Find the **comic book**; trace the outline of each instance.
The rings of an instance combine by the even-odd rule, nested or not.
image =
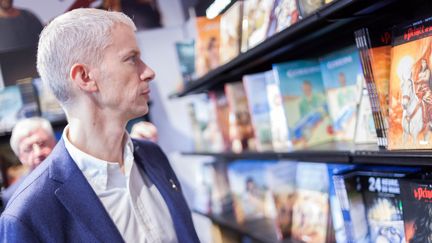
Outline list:
[[[322,79],[320,65],[317,60],[301,60],[299,61],[275,64],[273,66],[275,77],[278,82],[283,100],[284,110],[289,131],[290,140],[295,148],[303,148],[322,143],[332,141],[332,123],[329,114],[324,85]]]
[[[223,90],[215,90],[213,91],[209,91],[209,93],[208,93],[210,101],[212,104],[216,113],[216,119],[219,130],[221,133],[223,141],[224,146],[223,146],[225,151],[230,151],[231,149],[231,143],[229,135],[229,107],[227,98]]]
[[[264,41],[267,36],[268,28],[270,24],[270,17],[273,6],[274,0],[249,0],[244,2],[244,6],[242,26],[242,40],[241,51],[244,52],[254,47],[263,41]]]
[[[254,132],[251,120],[246,93],[242,82],[237,82],[233,83],[229,83],[225,84],[225,95],[226,95],[229,107],[229,133],[231,148],[232,152],[241,152],[247,150],[252,150],[252,151],[256,149]]]
[[[59,121],[66,121],[66,116],[59,102],[55,97],[50,88],[45,86],[45,85],[40,78],[36,78],[32,81],[36,90],[40,108],[41,116],[52,122]]]
[[[321,58],[320,59],[322,77],[326,88],[327,100],[329,107],[330,115],[333,121],[333,130],[336,140],[341,141],[353,141],[354,139],[357,116],[357,106],[361,97],[362,84],[364,79],[358,50],[354,47],[349,47],[329,54]]]
[[[426,179],[419,175],[415,177],[403,179],[400,181],[401,189],[403,213],[405,236],[406,242],[415,243],[432,242],[431,236],[431,228],[430,228],[432,216],[432,181],[429,174]]]
[[[276,161],[239,160],[238,160],[228,164],[228,176],[234,204],[234,209],[236,220],[240,223],[250,220],[264,218],[274,218],[274,206],[272,198],[266,178],[266,172],[270,167],[276,163]]]
[[[366,209],[366,213],[368,222],[370,239],[371,242],[381,242],[385,241],[389,242],[402,243],[406,242],[405,239],[402,204],[402,199],[400,193],[399,179],[406,175],[402,173],[395,173],[391,172],[385,173],[382,172],[378,173],[366,173],[359,176],[359,181],[361,185],[364,200]]]
[[[375,127],[374,119],[370,102],[368,91],[365,86],[362,90],[362,95],[358,106],[358,110],[354,140],[355,143],[358,144],[373,143],[377,144],[377,133]]]
[[[389,97],[390,101],[389,114],[388,149],[432,149],[432,143],[430,136],[432,128],[432,101],[431,80],[431,69],[430,67],[432,59],[431,49],[432,39],[432,18],[427,18],[404,25],[395,28],[393,32],[392,54]]]
[[[304,18],[308,16],[324,5],[324,0],[297,0],[297,2],[300,14],[301,17]]]
[[[21,113],[22,117],[28,117],[39,116],[40,113],[37,100],[35,89],[32,83],[32,78],[25,78],[23,79],[17,80],[16,83],[19,88],[23,105],[20,113]]]
[[[181,73],[183,80],[183,87],[188,85],[191,81],[195,79],[195,42],[194,40],[190,40],[188,41],[179,41],[175,43],[176,51],[179,65]]]
[[[292,222],[293,206],[295,199],[295,193],[296,187],[295,183],[296,175],[296,163],[292,161],[279,161],[278,163],[270,167],[267,172],[267,179],[270,190],[273,197],[276,213],[276,223],[278,231],[278,239],[281,240],[289,238],[291,235]]]
[[[296,173],[296,199],[293,206],[292,233],[292,239],[302,242],[325,243],[327,239],[330,215],[329,204],[329,196],[328,192],[329,186],[329,179],[326,164],[307,163],[298,163]]]
[[[386,29],[388,28],[381,28],[362,28],[355,32],[357,46],[360,51],[363,70],[372,110],[378,141],[378,145],[381,147],[387,147],[388,120],[389,88],[390,69],[391,59],[391,32]]]
[[[268,100],[267,92],[265,92],[267,88],[267,83],[265,73],[257,73],[243,76],[243,85],[245,89],[247,97],[251,119],[254,130],[257,151],[267,151],[272,150],[272,137],[270,116],[270,112]]]
[[[189,111],[189,115],[191,122],[195,146],[195,151],[208,152],[221,152],[224,150],[224,146],[222,136],[216,121],[216,112],[213,106],[209,101],[207,96],[203,95],[200,95],[195,97],[188,106]]]
[[[242,23],[243,1],[236,1],[222,16],[220,22],[220,42],[220,63],[223,64],[229,61],[238,55],[239,55],[241,46],[241,27]]]
[[[299,20],[299,14],[297,6],[296,0],[275,0],[274,3],[270,18],[270,22],[269,27],[267,33],[267,37],[269,37],[276,33],[277,33],[287,28]]]
[[[2,90],[0,90],[0,107],[3,107],[0,110],[0,133],[10,132],[13,128],[15,124],[19,119],[23,117],[22,112],[23,103],[21,98],[21,94],[18,86],[7,86]]]
[[[220,16],[210,19],[205,18],[207,17],[196,17],[196,27],[197,33],[195,57],[195,71],[198,78],[202,76],[211,70],[219,66],[220,64],[219,48],[220,46]]]

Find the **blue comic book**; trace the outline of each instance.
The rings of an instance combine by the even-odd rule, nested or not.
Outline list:
[[[322,80],[320,66],[318,60],[302,60],[298,61],[276,64],[272,67],[280,88],[282,98],[290,136],[290,140],[295,148],[302,148],[333,140],[331,125],[331,120],[328,111],[328,107],[326,98],[324,85]]]
[[[0,110],[0,133],[9,132],[11,131],[15,124],[19,119],[19,118],[24,117],[21,113],[23,107],[23,103],[21,98],[21,94],[18,86],[9,86],[0,91],[0,107],[3,107]]]
[[[355,47],[349,47],[329,54],[320,58],[320,61],[322,77],[327,95],[327,100],[331,117],[333,121],[333,127],[336,140],[344,140],[353,141],[354,139],[357,116],[357,105],[359,104],[364,80],[362,70],[362,68],[358,51]]]

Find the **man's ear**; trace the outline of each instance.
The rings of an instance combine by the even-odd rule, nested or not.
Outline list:
[[[94,92],[98,91],[98,87],[96,81],[94,73],[90,74],[90,71],[88,66],[84,64],[83,64],[78,63],[74,64],[70,70],[70,77],[73,82],[82,90],[89,92]]]

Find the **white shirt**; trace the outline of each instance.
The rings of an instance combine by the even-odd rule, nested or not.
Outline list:
[[[177,239],[172,219],[165,201],[156,187],[148,178],[142,170],[141,174],[133,158],[133,146],[131,138],[125,133],[127,141],[125,144],[123,156],[124,166],[124,174],[121,172],[119,163],[101,160],[83,152],[69,142],[67,135],[69,130],[67,126],[62,135],[67,150],[101,201],[123,238],[127,242],[147,242],[156,243],[161,242],[166,243],[177,242]]]

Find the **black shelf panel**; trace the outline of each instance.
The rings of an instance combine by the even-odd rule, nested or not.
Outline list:
[[[332,48],[329,43],[338,47],[354,43],[353,31],[357,29],[363,23],[381,18],[383,14],[376,14],[398,0],[385,0],[381,1],[369,0],[337,0],[323,7],[313,14],[303,19],[295,24],[267,39],[260,44],[244,53],[242,53],[229,62],[209,72],[203,76],[193,81],[185,87],[183,91],[170,95],[170,98],[177,98],[192,94],[201,93],[219,87],[225,83],[240,80],[244,74],[268,70],[271,69],[271,65],[286,59],[301,58],[308,55],[317,55],[319,51],[326,53]]]
[[[308,162],[339,163],[366,164],[392,165],[405,166],[413,166],[432,167],[432,150],[399,150],[391,151],[378,148],[378,146],[374,144],[355,145],[351,143],[329,143],[309,148],[309,149],[286,152],[253,152],[235,153],[225,152],[221,153],[199,152],[184,152],[183,155],[200,155],[213,156],[228,161],[240,159],[273,160],[282,160],[287,159]]]
[[[328,143],[326,144],[319,145],[303,150],[295,150],[284,152],[251,152],[247,151],[242,153],[224,152],[219,153],[213,152],[183,152],[182,155],[195,155],[212,156],[220,158],[227,160],[246,159],[267,160],[293,160],[313,162],[326,162],[345,163],[349,163],[350,161],[351,150],[354,148],[354,145],[350,143]]]
[[[198,214],[206,217],[210,219],[214,223],[220,226],[231,230],[243,236],[246,236],[256,241],[266,243],[294,243],[294,241],[290,240],[279,241],[277,238],[276,227],[274,220],[268,219],[260,219],[247,221],[242,224],[237,223],[235,217],[231,214],[217,215],[204,213],[194,210],[194,212]]]

